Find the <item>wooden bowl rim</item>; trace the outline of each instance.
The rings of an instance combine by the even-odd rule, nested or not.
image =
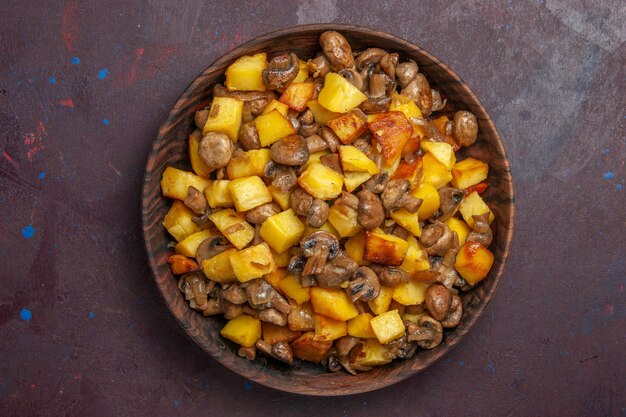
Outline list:
[[[157,137],[153,142],[144,173],[142,199],[142,233],[152,276],[167,307],[188,336],[216,361],[236,373],[265,386],[282,391],[304,395],[323,396],[335,396],[350,395],[369,392],[397,383],[421,372],[438,361],[457,346],[473,328],[497,290],[508,260],[512,240],[514,232],[515,208],[513,181],[508,157],[500,134],[485,107],[467,84],[443,62],[424,49],[400,37],[364,26],[334,23],[330,24],[316,24],[298,25],[273,31],[256,37],[238,46],[221,56],[204,69],[187,87],[160,127]],[[265,378],[258,378],[236,364],[223,362],[216,354],[218,348],[210,349],[193,336],[183,317],[174,310],[164,289],[157,280],[158,267],[147,233],[153,225],[150,221],[146,204],[153,190],[148,186],[147,178],[152,174],[153,161],[157,158],[156,145],[162,142],[167,131],[166,127],[172,124],[179,109],[183,107],[202,76],[210,72],[211,68],[231,62],[243,54],[245,49],[279,37],[296,33],[334,30],[351,36],[366,34],[384,40],[393,42],[405,48],[410,49],[432,61],[443,70],[455,81],[462,84],[464,92],[479,107],[483,110],[485,121],[493,133],[496,148],[502,157],[505,168],[503,175],[507,179],[504,190],[509,201],[506,216],[509,226],[504,237],[504,245],[498,268],[494,273],[493,284],[468,322],[464,324],[462,332],[417,369],[406,366],[407,370],[396,375],[390,380],[368,380],[366,384],[356,384],[347,392],[331,385],[325,390],[314,391],[304,386],[286,383],[288,376],[269,375]],[[355,376],[355,383],[360,380]]]

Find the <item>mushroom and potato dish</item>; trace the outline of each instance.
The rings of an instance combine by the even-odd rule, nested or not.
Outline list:
[[[440,344],[446,330],[458,326],[463,318],[462,292],[470,289],[486,277],[495,259],[491,251],[493,214],[480,195],[488,188],[488,164],[471,157],[462,158],[456,151],[473,145],[479,133],[476,115],[464,110],[445,114],[446,99],[432,87],[416,63],[377,47],[355,52],[339,32],[327,31],[320,36],[321,53],[306,62],[293,53],[274,55],[263,52],[237,59],[227,68],[224,84],[213,85],[211,106],[196,112],[188,141],[191,172],[167,166],[160,181],[163,195],[174,200],[162,223],[176,242],[168,263],[189,306],[205,316],[222,315],[227,321],[220,334],[239,346],[239,355],[252,360],[261,354],[291,365],[297,359],[323,364],[330,372],[344,370],[352,374],[414,355],[417,349],[433,349]]]

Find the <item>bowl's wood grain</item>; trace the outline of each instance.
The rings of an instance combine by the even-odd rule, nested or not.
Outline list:
[[[507,260],[513,231],[514,205],[512,177],[503,144],[494,124],[478,99],[464,82],[444,64],[422,49],[392,35],[360,27],[345,25],[309,25],[286,29],[259,37],[233,50],[219,59],[194,80],[181,97],[160,129],[147,162],[142,199],[143,230],[148,257],[155,281],[169,309],[192,339],[215,359],[232,370],[254,381],[280,390],[311,395],[343,395],[371,391],[400,381],[425,369],[455,347],[470,330],[494,294]],[[449,101],[445,112],[451,114],[457,109],[467,109],[475,114],[479,122],[479,140],[466,152],[490,164],[489,180],[490,186],[484,196],[495,214],[496,233],[491,248],[495,255],[495,262],[488,277],[474,289],[463,295],[464,315],[459,327],[447,332],[441,345],[431,351],[420,351],[410,360],[397,360],[386,366],[353,376],[343,373],[328,373],[319,366],[298,362],[292,368],[273,362],[249,361],[237,356],[235,346],[220,337],[219,331],[225,320],[218,317],[206,318],[190,309],[179,291],[166,261],[171,250],[167,245],[171,239],[161,224],[163,217],[172,203],[161,196],[159,181],[167,165],[190,169],[187,152],[187,136],[192,130],[193,113],[209,103],[211,88],[217,82],[223,82],[223,75],[228,65],[241,56],[266,50],[270,55],[291,51],[303,58],[313,57],[319,49],[318,38],[324,30],[336,30],[344,34],[355,50],[376,46],[400,53],[401,59],[414,59],[432,84]]]

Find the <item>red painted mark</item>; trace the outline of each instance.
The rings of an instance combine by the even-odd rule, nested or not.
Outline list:
[[[31,390],[32,389],[33,390],[37,388],[37,384],[33,383],[30,385]]]
[[[619,283],[617,287],[617,291],[621,293],[624,292],[624,285],[623,283]]]
[[[27,155],[28,159],[32,162],[34,155],[44,148],[44,147],[41,141],[46,132],[43,122],[39,122],[36,128],[35,132],[27,133],[23,138],[23,142],[25,146],[30,147],[27,151]]]
[[[112,89],[119,89],[124,88],[140,81],[149,80],[158,76],[164,66],[170,58],[179,52],[176,48],[168,46],[162,46],[150,45],[136,48],[133,54],[120,58],[110,66],[114,69],[110,72],[115,75],[111,82]]]
[[[232,40],[229,45],[229,51],[233,49],[239,45],[242,42],[243,38],[243,37],[240,32],[237,32],[234,36]]]
[[[64,107],[75,108],[74,102],[73,102],[72,98],[68,98],[70,97],[63,99],[62,98],[59,102],[60,105]]]
[[[18,165],[16,161],[5,151],[3,151],[2,154],[2,156],[16,168],[18,168]]]
[[[74,44],[78,36],[77,17],[79,4],[78,0],[67,0],[65,3],[61,20],[61,35],[64,43],[68,51],[72,51],[74,47]]]
[[[614,307],[612,304],[608,303],[606,303],[603,310],[605,314],[610,316],[613,315],[614,311]]]
[[[79,371],[79,373],[77,373],[74,375],[74,379],[77,380],[78,380],[82,379],[82,375]]]
[[[130,85],[134,83],[136,79],[140,63],[145,51],[144,47],[140,47],[135,50],[135,57],[130,69],[127,79],[127,83]]]

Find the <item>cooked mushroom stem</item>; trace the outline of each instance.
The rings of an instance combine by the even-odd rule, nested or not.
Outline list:
[[[385,214],[383,206],[377,195],[370,191],[366,190],[362,190],[356,195],[359,199],[358,210],[358,223],[367,230],[371,230],[381,225],[385,218]]]
[[[434,284],[429,286],[425,294],[425,307],[433,318],[440,321],[445,319],[449,311],[452,300],[452,296],[446,287],[440,284]]]
[[[287,314],[282,313],[276,309],[272,308],[267,308],[259,311],[259,320],[271,323],[280,326],[285,326],[287,323]]]
[[[281,89],[294,80],[299,72],[299,61],[297,55],[293,53],[276,56],[271,59],[267,69],[263,70],[262,77],[265,86],[273,90]]]
[[[184,204],[197,214],[205,214],[208,204],[206,198],[203,193],[193,186],[188,186],[188,196],[183,200]]]
[[[256,348],[255,346],[247,347],[241,346],[238,351],[238,355],[252,361],[256,358]]]
[[[383,74],[373,74],[370,76],[369,87],[369,98],[378,98],[386,95],[387,76]]]
[[[443,330],[441,323],[429,316],[422,316],[419,320],[417,326],[413,324],[409,325],[407,341],[417,341],[419,346],[425,349],[431,349],[437,346],[441,343]]]
[[[476,141],[478,130],[478,125],[476,117],[474,114],[468,111],[457,111],[454,116],[453,123],[453,134],[457,142],[461,146],[471,146]]]
[[[320,45],[324,54],[327,59],[331,69],[336,71],[347,68],[351,68],[354,64],[354,60],[351,47],[345,37],[336,31],[326,31],[319,37]]]
[[[348,289],[350,298],[353,303],[360,299],[367,301],[371,301],[379,295],[380,289],[380,283],[377,274],[370,268],[366,266],[361,266],[354,272],[353,277],[350,281]]]
[[[217,169],[225,167],[231,159],[234,150],[233,143],[227,135],[221,132],[208,132],[201,141],[198,153],[200,158],[212,169]]]
[[[327,144],[329,149],[332,153],[336,153],[339,146],[342,144],[336,134],[328,127],[325,126],[320,129],[319,133],[321,137],[325,140]]]
[[[489,221],[490,212],[480,215],[474,215],[472,216],[475,222],[473,227],[473,231],[468,234],[466,241],[470,241],[477,242],[481,244],[486,247],[490,245],[493,239],[493,233]]]

